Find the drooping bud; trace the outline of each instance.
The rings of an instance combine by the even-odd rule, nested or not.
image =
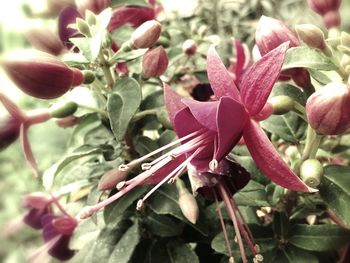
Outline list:
[[[59,102],[53,105],[49,110],[50,115],[55,118],[64,118],[73,114],[74,114],[78,107],[78,105],[74,102],[70,101],[66,102],[65,101],[63,102]]]
[[[40,52],[29,52],[23,51],[15,53],[2,61],[1,63],[8,75],[17,86],[24,92],[33,97],[44,99],[51,99],[59,97],[66,93],[71,87],[80,85],[83,81],[83,75],[80,71],[73,68],[70,68],[58,59],[58,58],[46,53]]]
[[[199,209],[196,201],[194,197],[187,189],[185,185],[182,180],[178,179],[177,178],[176,185],[179,193],[179,197],[178,202],[181,210],[184,216],[193,224],[195,224],[199,216]]]
[[[151,21],[147,21],[137,28],[133,33],[130,40],[130,47],[133,49],[149,48],[153,46],[157,41],[160,36],[161,32],[161,25],[158,21],[154,20],[149,20]]]
[[[25,35],[27,39],[33,47],[39,50],[53,55],[56,56],[62,53],[65,49],[65,48],[60,40],[57,35],[50,30],[46,28],[42,27],[44,28],[33,28],[28,30],[25,34]]]
[[[111,0],[75,0],[76,5],[78,10],[81,14],[85,14],[85,11],[88,10],[92,11],[93,13],[98,14],[105,9],[111,5]]]
[[[186,55],[191,56],[195,54],[197,49],[197,45],[195,41],[191,39],[188,39],[183,43],[182,48],[183,51]]]
[[[158,47],[150,49],[144,54],[142,64],[142,76],[147,79],[153,77],[158,77],[162,75],[166,70],[168,65],[168,58],[167,54],[165,50],[162,46],[158,46]]]
[[[294,101],[291,97],[283,95],[279,96],[276,96],[269,99],[268,101],[272,106],[273,110],[273,114],[278,115],[282,115],[294,109]]]
[[[256,44],[258,47],[259,51],[262,56],[266,54],[270,51],[274,49],[283,43],[289,41],[289,47],[295,47],[299,45],[298,39],[294,33],[281,21],[270,17],[262,16],[259,21],[256,32],[255,36]]]
[[[100,190],[109,190],[115,188],[117,184],[125,180],[128,175],[130,170],[121,170],[118,168],[106,172],[99,181],[98,188]]]
[[[301,40],[307,45],[310,47],[315,48],[322,50],[326,49],[326,44],[324,35],[321,29],[311,24],[304,24],[300,25],[297,25],[295,28],[300,40]]]
[[[306,106],[306,111],[308,122],[315,131],[321,134],[330,135],[334,135],[341,134],[347,131],[350,127],[350,113],[349,109],[350,105],[350,87],[343,83],[333,82],[328,84],[324,87],[312,94],[307,101]]]
[[[21,121],[9,115],[9,116],[4,117],[0,118],[0,151],[4,150],[6,148],[15,141],[19,137],[20,131]]]
[[[318,14],[323,17],[325,25],[328,28],[335,27],[340,25],[340,18],[339,9],[341,2],[341,0],[308,0],[308,4],[311,9]]]
[[[309,186],[314,188],[318,186],[319,185],[321,180],[321,176],[324,174],[324,170],[322,164],[316,159],[310,159],[303,162],[300,168],[300,175],[302,180]]]

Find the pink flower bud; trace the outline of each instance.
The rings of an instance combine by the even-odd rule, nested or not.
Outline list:
[[[1,63],[8,75],[17,86],[24,92],[33,97],[44,99],[51,99],[59,97],[66,93],[72,86],[80,85],[83,81],[83,74],[78,70],[70,68],[57,58],[49,54],[41,52],[24,52],[13,53],[13,57],[5,58]]]
[[[5,116],[7,117],[2,117],[0,120],[0,151],[4,149],[14,142],[19,136],[20,131],[21,121],[11,116]]]
[[[89,10],[96,14],[98,14],[105,9],[111,5],[111,0],[75,0],[76,5],[79,12],[83,15],[84,15],[86,10]]]
[[[256,44],[257,45],[261,55],[265,55],[270,51],[274,49],[283,43],[289,41],[289,47],[295,47],[299,45],[298,39],[294,33],[281,21],[270,17],[262,16],[259,21],[256,32],[255,36]]]
[[[105,173],[101,178],[98,185],[98,189],[101,190],[109,190],[115,188],[117,184],[125,180],[129,173],[129,170],[121,170],[117,168],[116,168]]]
[[[168,65],[168,57],[166,52],[162,46],[158,46],[158,47],[148,50],[143,57],[142,66],[142,76],[145,78],[158,77],[163,74],[166,70]]]
[[[341,21],[341,19],[339,11],[329,11],[331,12],[327,12],[323,17],[324,24],[328,29],[334,27],[338,27],[340,25]]]
[[[312,94],[307,101],[306,106],[307,119],[312,128],[317,132],[321,134],[330,135],[334,135],[341,134],[347,131],[350,127],[350,113],[349,109],[350,105],[350,86],[343,83],[333,82],[326,85],[326,86]]]
[[[341,0],[309,0],[307,1],[310,8],[315,12],[322,16],[329,12],[330,11],[336,11],[339,9],[341,2]]]
[[[295,28],[299,37],[304,43],[310,47],[315,48],[322,50],[326,48],[325,38],[323,33],[321,29],[311,24],[303,24],[301,25],[297,25]]]
[[[55,33],[48,29],[43,27],[44,28],[33,28],[28,30],[25,35],[27,39],[33,47],[39,50],[56,56],[60,54],[64,51],[65,47],[63,45],[61,41]]]
[[[144,23],[135,30],[132,35],[130,41],[130,47],[134,49],[149,48],[155,44],[160,36],[161,32],[161,25],[158,21],[154,20],[151,20]]]
[[[187,55],[190,56],[194,55],[197,49],[197,45],[195,41],[191,39],[188,39],[183,43],[182,48],[183,52]]]

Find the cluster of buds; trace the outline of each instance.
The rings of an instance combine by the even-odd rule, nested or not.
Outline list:
[[[339,11],[340,3],[341,5],[341,0],[307,0],[308,4],[311,9],[322,17],[325,25],[328,28],[337,27],[341,24],[341,19]]]
[[[78,223],[78,221],[67,213],[59,203],[56,197],[39,192],[26,195],[23,199],[23,206],[30,211],[23,218],[25,223],[35,229],[42,229],[42,236],[46,244],[36,252],[29,257],[29,261],[31,262],[39,259],[42,260],[41,255],[43,249],[51,256],[60,260],[68,260],[73,257],[74,251],[69,248],[69,241]],[[53,210],[53,206],[54,204],[64,215],[56,215]]]
[[[256,44],[261,55],[264,55],[278,46],[285,42],[289,42],[289,48],[299,46],[299,42],[295,33],[289,28],[281,21],[270,17],[262,16],[259,21],[255,36]],[[305,69],[300,68],[296,68],[281,72],[280,79],[283,80],[287,80],[291,77],[296,84],[304,89],[308,89],[311,85],[311,82],[309,74]]]
[[[350,126],[350,115],[349,111],[350,99],[350,88],[348,84],[336,82],[331,82],[310,96],[306,104],[306,110],[308,122],[313,129],[318,133],[328,135],[336,135],[341,134],[349,130]]]

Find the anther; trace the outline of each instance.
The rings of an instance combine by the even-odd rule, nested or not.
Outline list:
[[[145,171],[146,170],[148,170],[153,166],[149,163],[144,163],[141,165],[141,169]]]
[[[212,172],[216,172],[215,171],[218,167],[218,161],[216,159],[213,159],[211,162],[210,160],[209,167]]]
[[[121,191],[122,187],[123,189],[126,184],[126,181],[123,181],[119,182],[116,186],[116,187],[119,191],[120,189]]]
[[[92,208],[94,207],[91,206],[87,206],[85,207],[80,211],[79,216],[80,219],[86,219],[92,216],[93,214],[94,213]]]
[[[121,165],[117,168],[121,171],[126,171],[130,168],[127,164],[123,164]]]
[[[143,210],[144,204],[144,203],[142,199],[138,200],[136,208],[139,212],[142,208]]]

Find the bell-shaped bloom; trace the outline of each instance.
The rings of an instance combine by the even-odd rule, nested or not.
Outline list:
[[[327,28],[335,27],[340,25],[341,20],[339,12],[339,8],[341,4],[341,0],[307,0],[308,4],[311,9],[322,17],[324,21],[324,23]]]
[[[350,113],[349,109],[350,105],[350,86],[343,83],[331,82],[311,95],[307,101],[306,106],[306,111],[308,122],[313,129],[320,134],[331,135],[336,135],[344,133],[350,129]]]
[[[144,54],[142,62],[142,76],[147,79],[153,77],[158,77],[162,75],[166,70],[168,66],[168,58],[167,54],[165,50],[162,46],[159,46],[154,48],[150,49]]]
[[[17,52],[0,62],[1,64],[10,78],[22,91],[31,96],[43,99],[51,99],[59,97],[66,93],[70,88],[79,85],[83,82],[83,74],[78,70],[67,66],[56,57],[43,52],[28,52],[25,51],[21,52]]]
[[[108,27],[109,31],[113,32],[122,26],[126,24],[128,24],[132,26],[133,27],[137,27],[139,26],[146,21],[155,19],[156,15],[155,11],[154,9],[150,7],[140,6],[135,6],[129,5],[131,6],[123,6],[119,8],[114,9],[113,12],[111,20]]]
[[[289,47],[294,47],[299,46],[299,42],[295,33],[290,29],[281,21],[270,17],[262,16],[259,21],[255,35],[255,41],[261,55],[264,55],[283,43],[289,41]],[[309,73],[304,69],[300,68],[296,68],[281,72],[281,80],[287,80],[290,76],[297,85],[303,88],[308,88],[311,84]]]
[[[35,229],[41,229],[42,227],[41,221],[44,216],[52,213],[51,203],[53,202],[53,197],[40,192],[35,192],[27,195],[23,198],[23,206],[30,211],[25,215],[23,219],[25,223]]]
[[[96,205],[85,207],[80,214],[81,218],[86,218],[119,198],[136,186],[142,184],[156,184],[156,186],[139,201],[138,207],[142,207],[143,202],[157,189],[164,183],[168,181],[172,182],[190,166],[195,168],[200,173],[211,171],[215,174],[221,161],[238,142],[243,134],[245,142],[253,158],[262,172],[274,182],[286,188],[297,191],[306,192],[315,191],[306,185],[284,162],[269,140],[265,133],[260,127],[256,119],[261,119],[261,114],[274,84],[278,77],[283,63],[285,54],[288,48],[288,43],[284,43],[264,56],[247,70],[242,78],[240,89],[237,88],[231,76],[213,47],[208,51],[207,64],[208,78],[214,93],[214,101],[201,102],[183,99],[167,85],[164,86],[165,102],[174,130],[180,139],[155,151],[118,168],[122,171],[129,172],[140,163],[144,172],[127,181],[121,182],[117,185],[119,192]],[[176,148],[148,163],[144,161],[156,154],[177,144],[183,143]]]
[[[27,31],[26,31],[25,35],[27,39],[33,47],[39,50],[53,55],[56,56],[62,53],[65,49],[65,48],[62,43],[58,36],[53,32],[47,28],[43,27],[41,28],[32,28]]]
[[[232,159],[226,157],[220,161],[215,172],[198,172],[195,167],[191,166],[187,169],[193,192],[201,194],[208,199],[215,201],[216,209],[224,235],[226,245],[230,259],[230,262],[234,260],[227,232],[219,203],[219,201],[223,201],[227,213],[233,224],[236,236],[235,240],[238,244],[243,263],[244,262],[248,262],[246,252],[244,248],[244,242],[254,258],[254,262],[260,262],[255,260],[263,258],[259,253],[259,247],[256,243],[246,223],[245,223],[238,206],[236,204],[233,195],[245,186],[246,186],[250,179],[250,174],[245,169]]]
[[[111,0],[77,0],[75,1],[77,8],[77,9],[80,13],[84,15],[86,10],[89,10],[96,14],[98,14],[111,5]]]

